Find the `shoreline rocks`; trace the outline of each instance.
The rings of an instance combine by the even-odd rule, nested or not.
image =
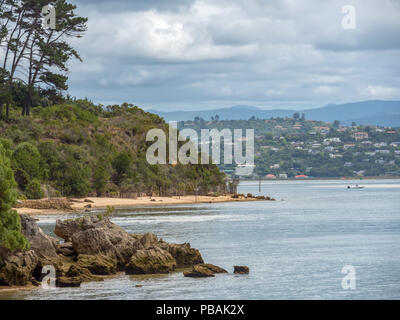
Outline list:
[[[43,278],[42,270],[44,266],[52,265],[56,272],[56,285],[60,287],[79,287],[83,282],[102,281],[104,277],[114,275],[121,271],[128,275],[149,274],[166,274],[174,271],[178,268],[185,268],[192,267],[192,270],[184,273],[185,277],[211,277],[218,273],[227,273],[225,269],[209,264],[205,264],[199,250],[191,247],[189,243],[178,244],[168,243],[151,233],[141,234],[130,234],[120,227],[110,221],[108,217],[99,216],[89,216],[61,221],[57,220],[54,233],[65,241],[61,244],[57,239],[46,235],[37,224],[35,219],[26,215],[21,215],[22,234],[31,242],[31,250],[27,251],[12,252],[5,248],[0,248],[0,285],[13,286],[24,286],[30,284],[38,285]]]
[[[26,286],[31,279],[39,260],[37,255],[33,250],[12,252],[9,249],[1,247],[0,250],[0,285],[13,286]]]
[[[159,239],[156,235],[149,233],[142,235],[128,233],[123,229],[110,221],[108,217],[98,216],[83,217],[56,222],[54,233],[66,242],[61,243],[56,239],[46,235],[37,224],[35,219],[27,215],[21,215],[22,232],[30,242],[32,250],[23,252],[12,252],[2,249],[0,259],[0,284],[12,286],[17,285],[26,285],[30,282],[37,284],[43,279],[42,268],[47,265],[53,265],[56,271],[56,285],[62,287],[79,287],[82,282],[103,280],[105,276],[113,275],[120,271],[130,274],[147,274],[168,273],[173,271],[178,267],[189,267],[203,262],[200,252],[192,247],[188,243],[180,244],[171,244]]]

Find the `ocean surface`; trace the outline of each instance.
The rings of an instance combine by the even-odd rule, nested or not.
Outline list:
[[[347,186],[357,182],[338,180],[334,181],[264,181],[258,193],[258,182],[242,182],[238,192],[273,196],[278,201],[244,202],[147,207],[119,210],[113,221],[132,233],[152,232],[167,241],[179,243],[190,242],[192,246],[200,250],[205,261],[226,268],[231,273],[202,279],[184,278],[181,271],[167,275],[139,277],[122,275],[100,282],[85,283],[79,288],[36,289],[11,293],[0,293],[0,299],[224,299],[400,299],[400,180],[373,180],[358,182],[366,188],[359,190],[348,190]],[[343,266],[351,266],[355,272],[355,288],[346,290],[342,286],[342,281],[345,276],[342,272]],[[39,223],[46,233],[51,234],[56,220],[67,216],[39,216]],[[236,275],[232,274],[234,265],[247,265],[250,269],[250,275]]]

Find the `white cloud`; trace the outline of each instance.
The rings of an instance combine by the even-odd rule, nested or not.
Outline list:
[[[382,99],[391,98],[397,97],[398,99],[400,97],[400,93],[399,89],[395,88],[380,86],[369,85],[367,88],[367,91],[370,96],[374,98],[378,98]]]

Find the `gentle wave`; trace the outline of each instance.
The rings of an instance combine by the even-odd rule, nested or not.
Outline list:
[[[242,216],[234,215],[193,215],[183,216],[181,215],[167,216],[158,216],[150,218],[148,217],[134,217],[130,218],[124,217],[116,217],[111,219],[111,221],[121,226],[125,226],[135,224],[147,224],[170,223],[184,223],[203,222],[220,220],[233,221],[240,221],[253,220],[257,219],[257,215],[246,215]]]

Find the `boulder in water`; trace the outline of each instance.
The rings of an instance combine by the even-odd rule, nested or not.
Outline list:
[[[245,266],[234,266],[234,273],[237,274],[249,274],[249,267]]]
[[[193,267],[191,271],[184,272],[183,275],[186,277],[196,277],[194,278],[203,277],[214,277],[215,275],[215,273],[211,268],[204,264],[200,264],[193,266]]]
[[[146,250],[139,250],[133,255],[128,263],[125,268],[125,272],[128,274],[149,274],[168,273],[175,270],[176,266],[176,261],[169,252],[158,247]]]

